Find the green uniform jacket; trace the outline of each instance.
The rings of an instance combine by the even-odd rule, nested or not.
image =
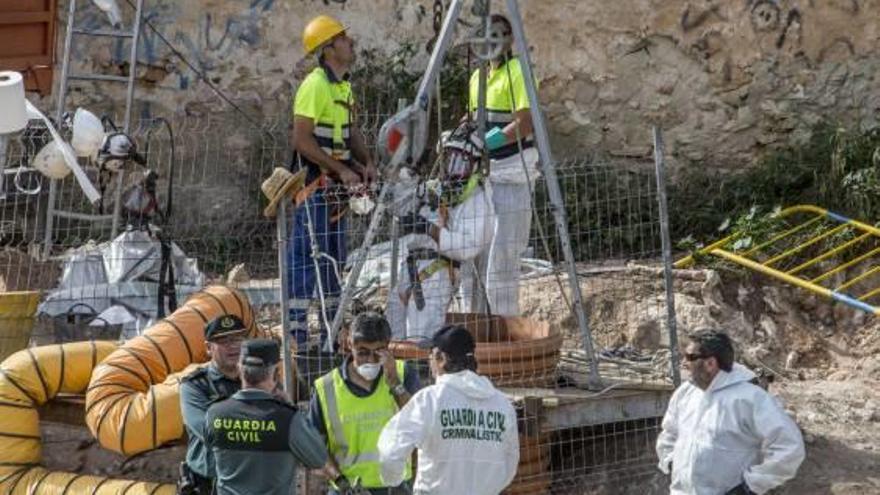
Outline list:
[[[212,364],[195,371],[183,379],[180,388],[180,401],[182,417],[186,432],[188,445],[186,455],[186,463],[194,473],[204,478],[214,478],[213,458],[204,444],[204,432],[205,416],[209,407],[213,403],[230,397],[240,389],[240,381],[231,379],[224,375]]]
[[[213,453],[216,470],[216,494],[221,495],[296,495],[296,469],[300,463],[311,469],[323,467],[329,458],[321,436],[306,422],[306,417],[291,404],[280,400],[265,391],[245,388],[228,399],[213,405],[208,410],[205,427],[205,441]]]

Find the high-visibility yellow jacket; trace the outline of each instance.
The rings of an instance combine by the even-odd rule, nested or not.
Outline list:
[[[293,107],[293,115],[308,118],[314,121],[314,136],[323,151],[341,162],[348,163],[351,159],[351,128],[354,100],[350,82],[345,77],[341,80],[336,78],[332,70],[324,66],[319,66],[312,71],[300,85],[295,96]],[[311,182],[321,174],[319,166],[303,158],[303,165],[308,166],[307,182]]]
[[[342,474],[349,480],[359,479],[362,486],[366,488],[381,488],[385,486],[381,478],[381,469],[378,452],[378,440],[383,428],[399,409],[397,403],[383,374],[378,378],[379,382],[371,395],[367,397],[359,397],[351,392],[345,382],[340,369],[337,368],[315,381],[315,389],[318,396],[327,433],[328,451],[335,460]],[[404,360],[396,362],[398,376],[404,377]],[[411,466],[407,465],[405,479],[411,479]]]
[[[487,131],[497,127],[502,129],[512,122],[516,112],[530,108],[529,98],[526,89],[521,65],[518,58],[513,57],[496,69],[489,71],[487,82],[486,107],[488,112],[487,119]],[[475,120],[478,105],[479,89],[479,70],[471,75],[469,91],[469,108]],[[502,159],[519,153],[519,146],[515,141],[490,152],[490,159]],[[521,144],[523,149],[533,147],[531,136],[521,136]]]

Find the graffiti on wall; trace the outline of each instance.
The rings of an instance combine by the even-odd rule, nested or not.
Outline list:
[[[192,11],[184,12],[182,4],[175,2],[147,2],[143,15],[144,25],[140,33],[137,55],[138,67],[144,82],[170,84],[166,77],[173,74],[177,77],[175,87],[186,90],[196,75],[174,52],[179,52],[195,69],[204,74],[213,70],[236,49],[242,47],[257,48],[263,41],[263,24],[277,0],[251,0],[245,9],[231,12],[198,11],[198,17],[192,18]],[[108,59],[98,61],[98,65],[114,67],[127,71],[131,49],[129,40],[119,39],[111,42]],[[104,13],[96,9],[83,9],[77,24],[86,29],[106,29],[107,19]],[[80,42],[73,46],[72,57],[74,61],[84,61],[94,57],[95,47],[87,42]],[[338,3],[346,0],[324,0]]]
[[[761,56],[784,54],[795,56],[806,56],[813,63],[822,63],[831,51],[843,50],[850,54],[855,53],[854,41],[844,35],[823,40],[823,32],[804,32],[811,25],[815,29],[816,24],[824,22],[829,8],[844,16],[860,16],[863,10],[858,0],[823,0],[821,4],[816,0],[744,0],[737,2],[729,0],[717,0],[708,4],[704,2],[688,4],[680,16],[680,28],[686,43],[698,57],[706,63],[710,72],[720,76],[722,85],[737,85],[745,76],[737,77],[737,59],[743,59],[745,52],[754,53],[756,49]],[[742,39],[744,29],[752,32],[746,36],[757,39],[753,46],[744,46]],[[803,41],[810,35],[819,45],[818,50],[812,45],[808,53]],[[826,9],[823,14],[818,11],[820,7]]]

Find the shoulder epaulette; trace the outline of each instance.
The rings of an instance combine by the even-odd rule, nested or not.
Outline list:
[[[187,382],[195,380],[207,376],[207,367],[202,367],[197,369],[185,377],[180,381]]]

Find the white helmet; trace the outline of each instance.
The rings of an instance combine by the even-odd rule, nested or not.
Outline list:
[[[443,150],[445,162],[445,179],[467,179],[479,166],[484,144],[475,128],[475,124],[465,121],[449,134],[443,132],[440,143]]]
[[[44,146],[37,154],[32,162],[32,167],[36,169],[45,176],[51,179],[62,179],[68,176],[72,172],[66,163],[63,154],[60,146],[65,146],[69,146],[65,143],[61,143],[59,147],[59,142],[53,140]]]
[[[103,125],[98,117],[89,111],[82,108],[78,108],[73,119],[73,131],[71,144],[77,156],[84,157],[96,158],[105,136]]]

